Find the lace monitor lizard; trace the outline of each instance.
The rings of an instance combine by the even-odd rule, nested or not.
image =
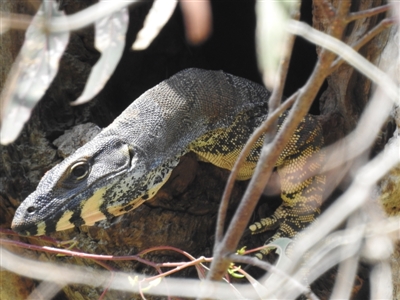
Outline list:
[[[11,228],[22,235],[41,235],[82,225],[91,225],[100,220],[124,214],[152,198],[166,181],[179,162],[181,156],[190,151],[195,152],[199,160],[209,162],[221,168],[230,169],[249,136],[266,118],[268,112],[267,103],[270,93],[262,86],[245,79],[219,71],[209,71],[197,69],[187,69],[162,82],[146,92],[130,105],[113,123],[103,130],[93,139],[46,173],[33,193],[26,198],[17,210]],[[270,229],[278,229],[271,240],[283,236],[292,237],[318,216],[324,184],[324,177],[319,175],[311,177],[307,175],[321,168],[323,156],[321,150],[323,139],[320,126],[315,116],[307,115],[303,120],[277,162],[276,167],[281,180],[282,197],[283,203],[272,216],[250,226],[250,230],[255,233]],[[238,174],[238,180],[248,180],[252,175],[262,146],[263,138],[259,138]],[[284,114],[278,119],[279,126],[285,118]]]

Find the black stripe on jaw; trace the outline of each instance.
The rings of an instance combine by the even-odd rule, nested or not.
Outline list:
[[[76,207],[76,209],[73,213],[69,221],[77,227],[78,227],[85,224],[85,222],[83,218],[81,216],[81,209],[80,207]]]
[[[45,231],[46,235],[50,234],[51,233],[56,232],[56,228],[58,220],[59,219],[51,219],[53,220],[49,220],[45,221],[46,226]]]
[[[28,236],[34,236],[38,234],[38,228],[39,227],[35,226],[22,231],[23,232],[17,232],[21,235]]]
[[[111,220],[115,217],[114,215],[108,212],[108,209],[106,201],[105,201],[100,205],[99,209],[101,212],[102,213],[105,215],[106,219],[110,221]]]

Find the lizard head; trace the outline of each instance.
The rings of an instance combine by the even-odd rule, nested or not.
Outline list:
[[[73,154],[47,172],[41,180],[36,190],[25,199],[17,210],[12,223],[12,229],[22,235],[41,235],[82,225],[91,225],[100,220],[127,212],[121,208],[129,204],[130,210],[142,203],[139,192],[136,198],[124,199],[129,196],[126,192],[129,188],[134,188],[135,182],[131,181],[142,179],[147,169],[141,162],[140,156],[127,144],[112,136],[104,137],[97,137],[79,149]]]

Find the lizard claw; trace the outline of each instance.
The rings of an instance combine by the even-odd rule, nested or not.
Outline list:
[[[274,213],[273,215],[267,218],[264,218],[259,221],[249,226],[250,234],[257,234],[269,230],[273,230],[277,229],[276,233],[266,241],[265,245],[274,245],[273,241],[283,238],[292,238],[296,235],[311,223],[312,223],[319,214],[319,209],[309,209],[305,211],[289,206],[281,205]],[[258,252],[255,256],[262,260],[264,256],[269,254],[275,247],[266,247]]]

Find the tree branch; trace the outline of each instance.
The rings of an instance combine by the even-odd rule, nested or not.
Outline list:
[[[223,276],[229,266],[230,262],[228,255],[234,252],[245,228],[249,221],[252,213],[258,200],[261,195],[266,183],[269,179],[276,162],[280,154],[292,136],[300,122],[308,112],[311,105],[315,97],[329,72],[330,66],[335,56],[332,52],[323,49],[312,74],[304,87],[300,89],[300,93],[298,98],[281,128],[274,140],[268,147],[263,147],[260,157],[252,178],[239,206],[231,221],[227,231],[222,241],[214,246],[214,259],[211,265],[208,279],[215,280],[220,280]],[[328,32],[334,37],[341,37],[345,27],[344,16],[347,15],[351,4],[346,1],[340,2],[337,14]],[[289,24],[299,22],[291,20]]]
[[[351,46],[354,51],[358,51],[360,49],[369,42],[380,33],[384,30],[395,24],[395,20],[391,18],[388,18],[381,21],[381,22],[368,32],[359,40],[354,44],[352,45]],[[345,61],[343,58],[339,57],[332,63],[330,73],[332,73],[337,70],[340,66]]]
[[[285,111],[294,103],[298,96],[298,92],[294,94],[287,100],[273,113],[269,115],[267,120],[262,123],[260,127],[256,129],[250,137],[246,144],[239,155],[233,167],[226,184],[224,192],[219,209],[216,230],[216,244],[221,242],[223,238],[225,221],[226,219],[226,214],[229,203],[230,196],[238,173],[240,168],[250,151],[255,142],[256,142],[272,123],[276,121],[279,116]]]
[[[338,54],[351,65],[381,87],[394,103],[400,104],[400,100],[398,96],[398,91],[397,87],[389,76],[367,60],[349,46],[337,39],[324,33],[314,29],[306,24],[292,20],[289,24],[289,31],[301,36],[309,41]]]
[[[349,23],[358,19],[370,17],[385,12],[389,10],[391,6],[390,4],[387,4],[385,5],[358,12],[350,13],[346,19],[346,22]]]

